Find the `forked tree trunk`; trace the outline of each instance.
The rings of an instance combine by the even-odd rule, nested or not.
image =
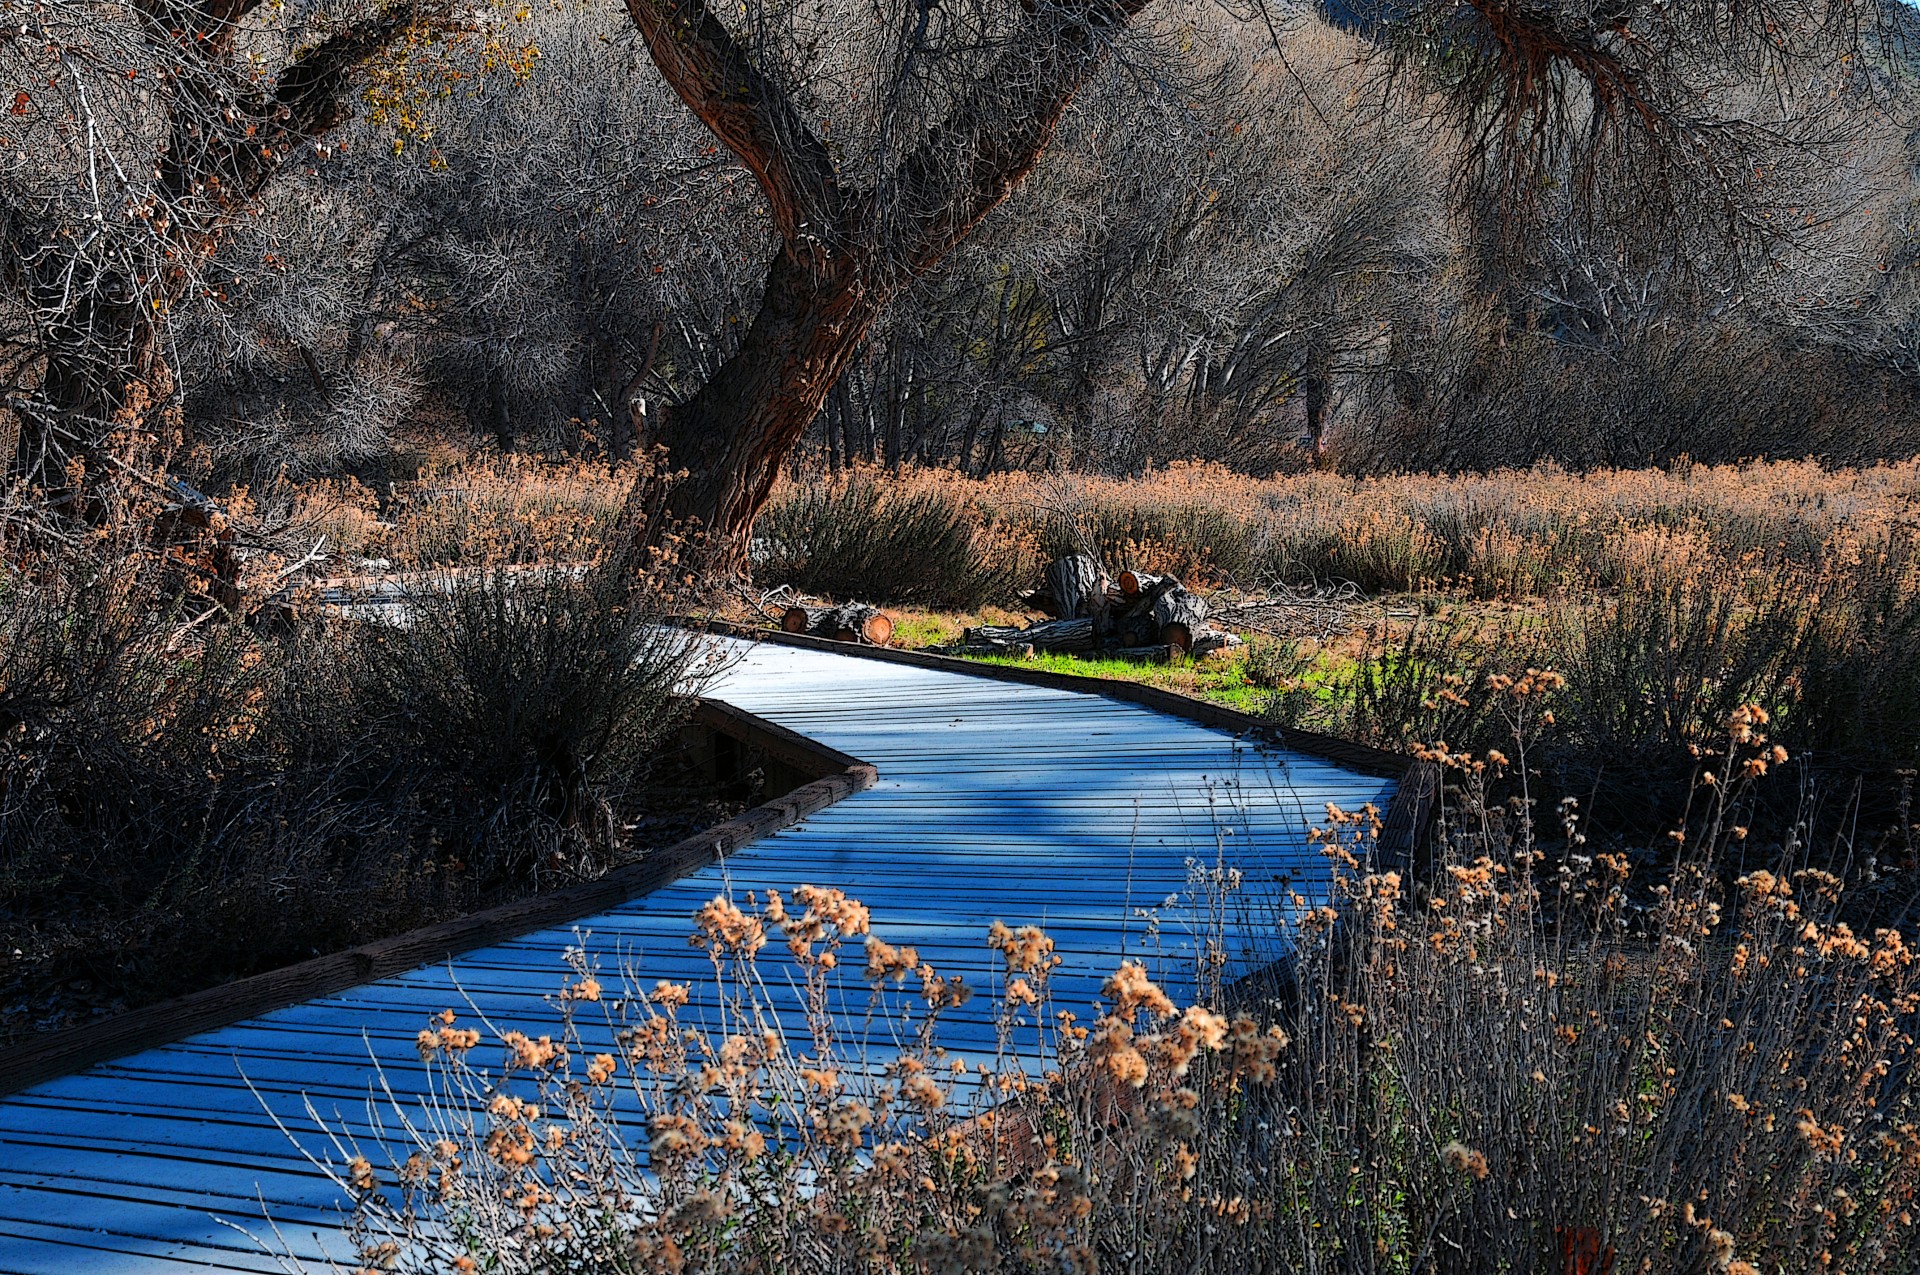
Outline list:
[[[736,571],[745,566],[745,550],[755,516],[768,498],[783,463],[862,344],[884,301],[851,254],[822,253],[819,263],[804,263],[782,250],[772,263],[761,306],[739,349],[688,402],[658,412],[657,437],[667,447],[669,468],[687,473],[668,497],[668,511],[677,518],[696,521],[709,539],[715,566]]]
[[[892,294],[929,270],[1017,187],[1038,160],[1075,93],[1107,60],[1115,34],[1127,26],[1148,0],[1083,0],[1079,3],[1023,6],[1024,15],[955,95],[945,118],[933,123],[876,187],[860,189],[843,182],[834,153],[779,82],[762,71],[751,40],[739,41],[707,0],[626,0],[626,7],[657,68],[684,103],[756,177],[781,242],[756,316],[739,350],[691,400],[667,413],[658,430],[672,468],[688,474],[666,500],[670,513],[701,522],[715,564],[737,575],[746,565],[749,535],[782,464],[852,359]],[[636,488],[626,515],[630,535],[654,533],[638,516],[651,499]]]

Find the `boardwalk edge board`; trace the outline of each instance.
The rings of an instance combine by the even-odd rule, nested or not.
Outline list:
[[[465,952],[603,912],[643,896],[870,786],[878,779],[874,766],[723,702],[701,700],[692,720],[816,778],[783,795],[595,880],[480,911],[46,1035],[0,1053],[0,1095],[11,1094],[88,1067],[448,959]]]
[[[1394,796],[1383,816],[1377,856],[1380,866],[1419,876],[1427,866],[1427,832],[1438,807],[1442,774],[1438,763],[1309,731],[1282,728],[1259,716],[1160,688],[1121,679],[989,663],[936,654],[846,642],[708,617],[683,617],[676,622],[692,628],[743,639],[1073,692],[1107,697],[1323,759],[1359,772],[1398,780]]]

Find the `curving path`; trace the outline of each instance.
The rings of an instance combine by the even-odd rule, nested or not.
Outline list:
[[[0,1099],[0,1271],[7,1275],[323,1269],[327,1256],[346,1258],[337,1193],[308,1157],[341,1158],[312,1118],[366,1130],[381,1081],[404,1103],[425,1079],[412,1040],[428,1015],[469,999],[498,1026],[540,1030],[564,971],[561,952],[586,930],[588,950],[652,979],[700,980],[706,959],[686,943],[691,913],[720,891],[836,885],[872,907],[876,932],[984,985],[989,967],[983,934],[993,920],[1044,925],[1067,960],[1055,978],[1056,1003],[1084,1006],[1122,955],[1143,956],[1177,986],[1195,946],[1184,903],[1190,860],[1227,859],[1261,892],[1286,879],[1311,896],[1322,868],[1305,835],[1326,804],[1388,806],[1396,783],[1109,698],[806,649],[761,644],[746,650],[711,694],[877,766],[878,784],[644,897],[578,922],[472,951],[447,966],[425,967],[88,1069]],[[991,1052],[991,1033],[980,1018],[951,1021],[943,1044]],[[1238,926],[1238,967],[1264,960],[1257,921]],[[1151,936],[1143,908],[1158,912]]]

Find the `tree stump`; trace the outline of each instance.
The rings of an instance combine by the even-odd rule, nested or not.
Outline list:
[[[1101,565],[1091,556],[1080,554],[1057,559],[1045,569],[1046,590],[1060,619],[1075,619],[1094,615],[1097,610],[1105,610],[1107,581]]]

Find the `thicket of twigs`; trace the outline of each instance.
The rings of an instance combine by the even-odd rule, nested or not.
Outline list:
[[[1061,1004],[1050,990],[1062,957],[1039,928],[992,927],[989,979],[975,988],[884,938],[886,922],[840,892],[802,887],[789,898],[716,899],[693,918],[693,941],[711,955],[713,988],[649,982],[641,965],[624,988],[603,985],[587,953],[555,1002],[567,1024],[558,1036],[469,1028],[450,1012],[423,1025],[418,1044],[436,1079],[428,1107],[397,1112],[395,1162],[343,1162],[338,1180],[355,1198],[368,1267],[399,1270],[598,1271],[1700,1271],[1898,1270],[1920,1259],[1914,1227],[1920,1157],[1912,1068],[1920,970],[1901,935],[1839,920],[1847,881],[1805,865],[1804,844],[1751,845],[1744,820],[1756,785],[1785,758],[1757,705],[1737,706],[1701,765],[1677,863],[1645,879],[1622,857],[1588,851],[1572,803],[1538,826],[1527,787],[1528,751],[1561,682],[1538,672],[1485,691],[1509,733],[1506,755],[1435,752],[1451,779],[1435,865],[1419,883],[1372,861],[1374,813],[1331,810],[1318,839],[1335,882],[1330,902],[1270,897],[1224,864],[1207,869],[1216,917],[1256,915],[1268,923],[1289,975],[1175,1004],[1141,964],[1121,964],[1097,1005]],[[990,1014],[1000,1045],[986,1056],[943,1052],[943,1023]],[[768,966],[782,941],[795,962],[791,988]],[[1177,985],[1209,988],[1205,971],[1177,971]]]
[[[558,881],[594,874],[636,848],[626,824],[699,799],[667,747],[705,668],[697,639],[654,625],[667,598],[659,579],[606,552],[573,571],[427,574],[404,591],[406,620],[276,622],[270,605],[244,624],[193,591],[187,565],[151,545],[145,510],[129,506],[126,519],[59,539],[23,523],[0,546],[0,980],[5,1035],[56,1025],[89,1006],[149,1000],[287,963]]]

